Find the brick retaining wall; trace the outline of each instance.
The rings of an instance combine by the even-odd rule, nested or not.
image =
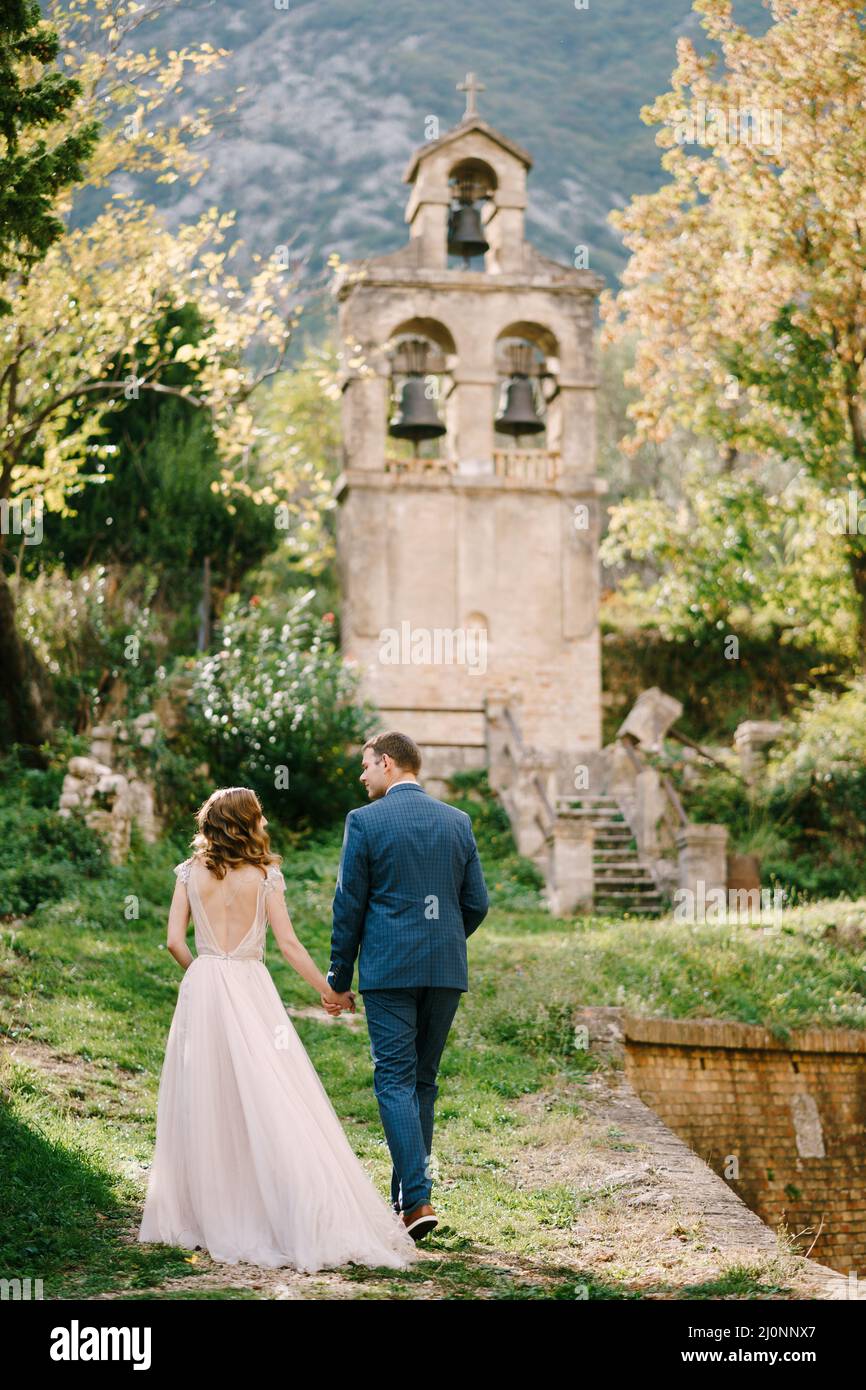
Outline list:
[[[866,1275],[866,1034],[850,1030],[804,1030],[781,1042],[765,1029],[734,1023],[648,1019],[624,1014],[623,1027],[627,1075],[636,1093],[774,1230],[784,1222],[804,1254],[812,1244],[812,1258],[842,1272]]]

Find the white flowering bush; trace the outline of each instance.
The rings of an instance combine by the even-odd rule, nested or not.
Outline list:
[[[269,814],[287,829],[331,824],[359,802],[360,745],[375,719],[375,707],[358,699],[358,672],[342,658],[334,639],[334,614],[316,615],[311,608],[315,590],[302,594],[277,623],[258,603],[256,595],[246,604],[235,595],[227,601],[215,651],[195,666],[190,701],[191,731],[208,762],[214,785],[249,785],[258,792]]]

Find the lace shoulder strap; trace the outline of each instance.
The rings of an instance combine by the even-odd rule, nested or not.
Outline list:
[[[268,866],[264,887],[266,894],[270,892],[286,892],[286,887],[285,878],[279,868],[275,863]]]
[[[175,866],[174,872],[178,879],[186,885],[188,882],[193,861],[192,857]]]

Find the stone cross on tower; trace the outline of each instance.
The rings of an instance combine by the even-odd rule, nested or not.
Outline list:
[[[466,92],[466,105],[463,120],[471,118],[477,115],[477,108],[476,97],[479,92],[486,90],[485,85],[478,82],[475,72],[467,72],[464,82],[456,84],[456,89],[461,92]]]

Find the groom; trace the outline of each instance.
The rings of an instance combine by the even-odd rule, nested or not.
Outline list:
[[[334,901],[329,985],[344,998],[327,1009],[333,1013],[355,1008],[351,985],[359,949],[359,989],[364,998],[374,1069],[374,1090],[392,1159],[391,1202],[416,1242],[431,1231],[439,1221],[430,1202],[432,1180],[429,1172],[439,1060],[462,993],[468,990],[466,939],[488,914],[488,897],[469,815],[429,795],[417,781],[422,759],[417,745],[403,733],[389,732],[374,736],[364,744],[362,780],[371,804],[348,812]]]

